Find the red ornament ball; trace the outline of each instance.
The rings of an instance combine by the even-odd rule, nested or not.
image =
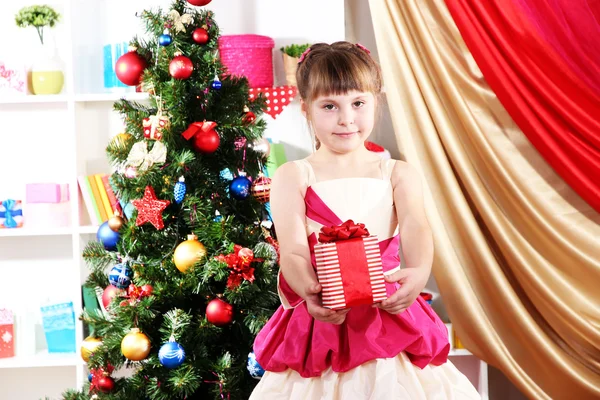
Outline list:
[[[97,385],[100,391],[104,393],[109,393],[114,389],[115,383],[113,379],[111,377],[107,376],[102,376],[104,377],[99,378]]]
[[[191,5],[198,6],[203,6],[208,4],[213,0],[187,0]]]
[[[210,130],[206,132],[200,132],[195,135],[193,139],[193,146],[195,150],[201,153],[208,154],[214,153],[218,148],[220,144],[220,138],[218,134],[215,130]]]
[[[143,72],[146,67],[146,61],[136,51],[131,51],[121,56],[117,61],[115,67],[115,71],[118,78],[124,84],[131,86],[136,86],[140,84]]]
[[[192,36],[193,40],[198,44],[204,45],[205,44],[209,41],[209,36],[207,30],[203,28],[198,28],[193,31]]]
[[[261,174],[252,184],[251,190],[253,197],[261,203],[265,203],[269,202],[270,198],[271,183],[271,179]]]
[[[182,80],[187,79],[192,75],[193,69],[193,64],[191,60],[187,57],[182,55],[178,55],[170,61],[169,67],[169,71],[170,75],[176,79]]]
[[[124,291],[112,285],[108,285],[104,290],[102,297],[102,303],[105,308],[109,305],[114,297],[124,295]]]
[[[216,326],[220,326],[219,327],[227,325],[232,322],[233,318],[233,309],[232,305],[223,300],[217,298],[210,301],[206,309],[206,316],[208,321]]]

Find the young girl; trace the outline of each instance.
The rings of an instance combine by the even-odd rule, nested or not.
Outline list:
[[[302,110],[316,138],[317,152],[305,159],[288,163],[278,169],[272,182],[271,209],[281,251],[279,289],[282,304],[257,337],[254,346],[257,361],[267,371],[249,399],[306,400],[329,399],[351,400],[404,399],[480,399],[478,393],[466,378],[447,360],[449,346],[446,328],[439,318],[419,295],[429,278],[433,257],[433,241],[424,210],[420,176],[408,163],[382,159],[365,148],[364,143],[372,131],[382,85],[380,69],[365,47],[345,42],[331,44],[314,44],[300,58],[297,75]],[[337,311],[322,307],[320,296],[321,288],[315,273],[314,247],[321,227],[338,225],[350,219],[362,223],[379,238],[388,299],[374,306],[368,305]],[[400,269],[400,238],[407,267]]]

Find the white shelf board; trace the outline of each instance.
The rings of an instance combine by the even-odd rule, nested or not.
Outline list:
[[[109,93],[87,94],[79,94],[75,96],[75,102],[114,102],[124,98],[131,101],[140,101],[147,100],[149,97],[148,93],[138,92],[129,92],[125,93]]]
[[[78,228],[78,232],[81,234],[96,234],[99,228],[98,226],[81,226]]]
[[[0,237],[10,237],[33,236],[43,236],[66,235],[71,235],[73,231],[71,227],[64,227],[56,228],[52,227],[46,228],[38,228],[28,227],[24,227],[20,228],[0,229]]]
[[[0,96],[0,104],[20,104],[43,103],[66,103],[68,100],[68,95],[22,95]]]
[[[10,358],[0,358],[0,369],[7,368],[20,368],[43,367],[54,367],[77,366],[85,364],[78,353],[49,353],[46,351],[30,356],[18,356]]]

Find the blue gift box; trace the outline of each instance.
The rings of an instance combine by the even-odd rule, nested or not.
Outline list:
[[[109,44],[105,45],[103,49],[104,79],[104,87],[108,89],[121,88],[127,88],[128,86],[123,83],[117,78],[115,70],[115,64],[120,57],[128,51],[128,44],[124,41],[123,43]]]
[[[56,304],[41,307],[42,320],[49,353],[67,353],[76,352],[75,314],[72,301],[64,303]]]
[[[8,199],[0,202],[0,228],[19,228],[23,226],[22,202],[19,200]]]

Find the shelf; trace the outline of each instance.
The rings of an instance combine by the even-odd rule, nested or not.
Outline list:
[[[20,104],[43,103],[65,103],[69,100],[67,95],[14,95],[12,96],[4,96],[0,97],[0,104]]]
[[[473,355],[469,350],[465,349],[452,349],[449,354],[449,356],[473,356]]]
[[[78,228],[78,232],[81,234],[96,234],[99,228],[98,226],[81,226]]]
[[[75,102],[114,102],[124,98],[131,101],[141,101],[149,99],[148,93],[132,92],[125,92],[121,93],[110,93],[88,94],[80,94],[75,96]]]
[[[22,228],[0,229],[0,237],[11,237],[34,236],[43,236],[66,235],[72,235],[72,228],[70,227],[52,228],[54,227],[42,228],[32,228],[24,227]]]
[[[29,356],[18,356],[10,358],[0,358],[0,369],[7,368],[21,368],[44,367],[56,367],[77,366],[85,364],[78,353],[50,353],[44,352]]]

